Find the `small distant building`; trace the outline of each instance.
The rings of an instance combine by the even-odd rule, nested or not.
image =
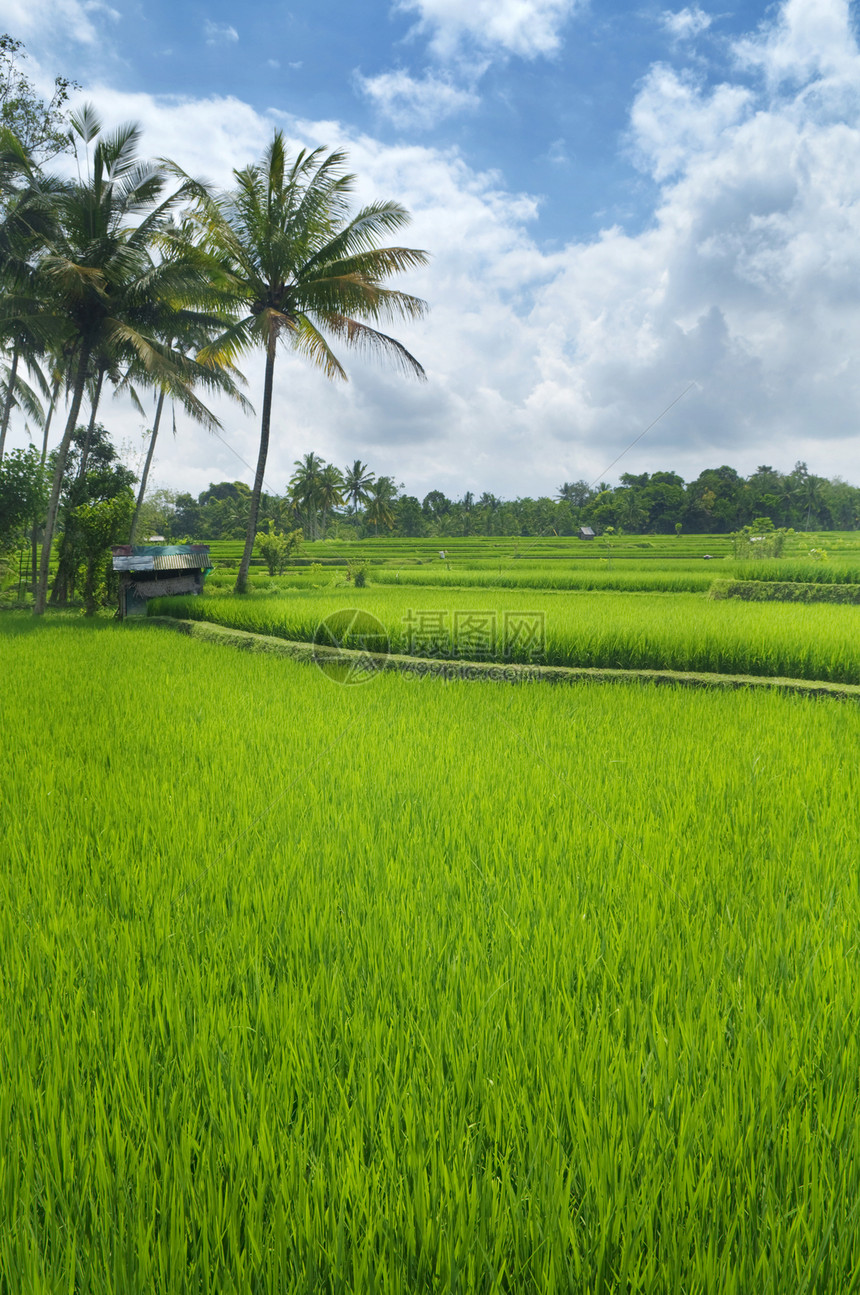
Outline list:
[[[579,527],[579,538],[582,540],[593,540],[595,537],[595,532],[591,527],[587,526]]]
[[[212,570],[208,545],[167,546],[169,545],[146,545],[138,546],[125,545],[113,547],[113,570],[120,574],[119,603],[119,617],[145,615],[148,600],[154,597],[202,593],[205,574]]]

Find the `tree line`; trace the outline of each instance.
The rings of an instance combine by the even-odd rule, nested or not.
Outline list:
[[[333,380],[347,377],[334,345],[373,353],[407,374],[424,378],[420,362],[379,324],[420,318],[426,303],[387,284],[393,276],[426,263],[425,252],[386,242],[410,221],[407,211],[396,202],[376,201],[355,212],[350,201],[355,182],[343,151],[303,150],[290,157],[282,133],[276,132],[261,159],[233,172],[233,187],[222,193],[188,175],[177,162],[140,156],[141,128],[130,123],[108,132],[91,105],[66,113],[70,83],[59,79],[50,102],[41,101],[22,69],[20,42],[0,37],[0,475],[0,494],[9,494],[24,465],[20,455],[4,473],[3,460],[11,416],[16,409],[41,432],[40,489],[30,495],[33,551],[41,543],[33,591],[35,613],[44,613],[55,539],[68,486],[68,461],[80,426],[85,426],[76,472],[86,481],[100,407],[108,390],[127,395],[143,414],[142,396],[151,391],[157,401],[137,496],[129,513],[127,539],[135,539],[162,418],[175,405],[212,431],[221,427],[207,400],[225,396],[250,411],[240,362],[256,348],[265,354],[258,460],[248,505],[237,591],[244,590],[256,534],[272,425],[273,383],[279,342],[297,352]],[[59,150],[75,153],[76,177],[70,180],[47,167]],[[51,422],[61,410],[62,432],[49,458]],[[115,506],[102,499],[103,536],[116,529],[106,523]]]
[[[491,493],[466,492],[456,500],[435,489],[420,498],[403,491],[392,476],[377,476],[359,459],[341,469],[311,452],[296,462],[294,474],[281,495],[263,493],[258,514],[260,525],[287,532],[300,527],[306,540],[386,535],[421,538],[434,537],[576,535],[581,527],[635,534],[734,533],[759,518],[769,518],[774,527],[801,530],[850,530],[860,528],[860,489],[837,478],[829,480],[811,473],[805,463],[798,462],[788,474],[764,464],[746,478],[727,465],[705,470],[689,483],[675,472],[622,474],[617,485],[563,482],[552,496],[504,500]],[[245,483],[238,481],[213,484],[195,498],[190,493],[160,490],[151,495],[144,510],[146,534],[203,540],[240,539],[245,535],[251,492]]]

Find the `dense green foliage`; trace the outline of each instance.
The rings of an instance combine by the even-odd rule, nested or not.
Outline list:
[[[547,689],[435,684],[385,676],[367,688],[340,689],[312,668],[232,653],[144,628],[14,624],[0,622],[0,667],[7,682],[0,893],[0,1054],[6,1059],[0,1111],[0,1290],[122,1295],[243,1291],[397,1295],[731,1292],[851,1292],[860,1269],[858,1103],[860,991],[852,962],[860,909],[854,853],[860,833],[860,713],[854,705],[753,694],[689,694],[632,687]]]
[[[299,473],[280,494],[261,495],[260,519],[281,522],[290,510],[309,538],[327,535],[343,539],[389,533],[406,539],[575,535],[581,525],[628,534],[676,535],[729,534],[765,515],[774,526],[804,531],[856,530],[860,524],[860,489],[840,480],[817,477],[801,462],[788,474],[763,466],[746,479],[729,466],[705,470],[687,484],[676,472],[622,474],[618,485],[579,482],[562,486],[555,497],[500,499],[488,492],[478,496],[467,490],[460,500],[451,500],[438,490],[431,491],[422,499],[395,490],[392,477],[378,478],[386,499],[386,514],[376,512],[373,500],[373,473],[358,474],[369,486],[354,499],[345,494],[341,505],[324,505],[318,478],[327,471],[348,482],[356,465],[341,472],[312,454],[305,457],[316,462],[316,480]],[[242,513],[217,506],[218,494],[228,483],[213,484],[196,498],[186,493],[174,495],[172,508],[165,509],[161,524],[176,536],[189,534],[201,539],[239,538],[247,521],[250,491],[237,481],[233,497],[244,500]]]

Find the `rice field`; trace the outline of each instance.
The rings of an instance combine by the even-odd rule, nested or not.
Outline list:
[[[363,689],[339,688],[314,668],[234,652],[143,627],[6,616],[0,618],[4,732],[0,833],[0,1291],[98,1295],[303,1292],[460,1295],[854,1292],[860,1287],[860,981],[856,974],[860,903],[860,708],[769,693],[693,693],[627,685],[554,689],[380,677]]]
[[[591,593],[525,590],[403,588],[373,586],[366,588],[306,588],[288,593],[254,594],[241,598],[212,596],[151,600],[151,612],[205,621],[301,641],[313,641],[320,623],[352,607],[376,617],[389,635],[391,651],[419,656],[490,657],[494,659],[541,660],[552,665],[729,673],[860,683],[860,612],[857,607],[716,601],[697,594]],[[539,636],[524,637],[511,628],[530,618],[539,618]],[[461,634],[459,627],[468,625],[474,632]],[[348,632],[341,643],[351,646]]]

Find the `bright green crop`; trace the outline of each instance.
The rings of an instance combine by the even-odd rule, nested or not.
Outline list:
[[[0,787],[0,1293],[320,1295],[496,1295],[854,1292],[860,1271],[859,976],[860,710],[853,704],[756,693],[696,693],[640,686],[449,684],[392,675],[341,688],[314,668],[199,643],[149,626],[40,622],[0,619],[4,738]]]

